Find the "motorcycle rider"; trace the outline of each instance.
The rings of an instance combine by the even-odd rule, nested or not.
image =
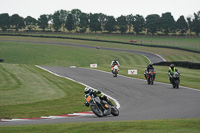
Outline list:
[[[107,96],[103,95],[101,91],[95,90],[91,88],[87,87],[84,89],[84,92],[85,94],[94,95],[94,97],[98,96],[100,99],[105,101],[112,106],[114,106]],[[89,103],[87,102],[85,102],[84,105],[88,107],[89,107]]]
[[[111,66],[112,68],[111,69],[113,73],[113,69],[115,65],[119,65],[117,66],[120,67],[120,65],[116,58],[111,62]]]
[[[172,77],[175,71],[176,72],[180,74],[181,73],[177,70],[179,69],[176,69],[174,64],[170,64],[169,71],[168,69],[168,74],[170,82],[171,84],[172,82]]]
[[[154,70],[153,63],[149,63],[149,64],[146,68],[144,74],[144,75],[147,80],[147,73],[149,73],[149,70],[152,69]]]

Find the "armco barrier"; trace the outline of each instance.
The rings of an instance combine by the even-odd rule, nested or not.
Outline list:
[[[169,64],[174,64],[176,68],[176,66],[192,69],[200,69],[200,63],[185,62],[183,61],[178,61],[174,62],[164,62],[154,63],[153,65],[169,66],[171,65]]]

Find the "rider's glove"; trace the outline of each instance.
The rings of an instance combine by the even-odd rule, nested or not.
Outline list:
[[[87,103],[84,103],[85,106],[89,107],[89,103],[85,102]]]

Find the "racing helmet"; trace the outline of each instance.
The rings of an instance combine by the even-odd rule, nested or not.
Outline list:
[[[149,63],[149,66],[152,67],[153,65],[153,63]]]
[[[114,61],[115,62],[118,60],[115,58]]]
[[[174,64],[170,64],[171,69],[172,69],[176,66]]]
[[[89,93],[90,89],[91,88],[87,87],[84,89],[85,94]]]

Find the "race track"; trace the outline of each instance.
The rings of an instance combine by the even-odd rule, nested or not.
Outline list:
[[[91,116],[82,116],[69,118],[51,119],[43,119],[26,121],[22,120],[7,122],[0,122],[0,125],[11,125],[34,124],[61,123],[70,122],[100,121],[116,121],[139,120],[162,119],[192,118],[200,118],[200,91],[193,89],[180,86],[180,89],[173,89],[171,85],[157,82],[153,85],[147,85],[146,81],[144,80],[126,77],[120,75],[116,78],[113,77],[111,73],[109,73],[92,69],[82,68],[57,67],[49,66],[43,66],[43,68],[62,76],[70,78],[78,82],[80,82],[102,91],[115,99],[119,102],[120,106],[120,113],[118,117],[109,116],[107,117],[99,118],[93,115]],[[149,59],[153,63],[165,61],[162,57],[151,53],[139,51],[129,50],[125,50],[109,48],[102,48],[100,49],[135,53],[143,55]],[[40,43],[71,46],[88,48],[97,49],[93,46],[88,46],[75,44],[71,44],[43,42],[30,41],[29,43]],[[1,41],[15,41],[13,40],[0,40]],[[27,41],[19,41],[22,42],[29,42]],[[84,98],[84,92],[83,95]]]
[[[153,63],[157,63],[165,61],[165,59],[160,56],[159,55],[147,52],[134,50],[128,50],[120,49],[112,48],[104,47],[100,47],[99,51],[100,50],[107,50],[116,51],[123,52],[134,53],[139,54],[145,56],[148,60],[149,58],[149,61]],[[52,42],[48,42],[32,41],[26,41],[10,40],[0,40],[1,41],[16,42],[34,43],[42,44],[46,44],[61,45],[69,46],[78,47],[88,48],[93,49],[97,49],[97,47],[95,46],[84,45],[76,44],[62,43]]]
[[[28,121],[6,122],[1,122],[0,125],[38,124],[51,123],[78,122],[93,121],[116,121],[139,120],[162,119],[194,118],[200,118],[200,91],[184,87],[180,87],[180,89],[173,89],[171,85],[157,82],[153,85],[147,85],[146,81],[140,79],[130,78],[123,76],[118,75],[118,77],[114,78],[111,73],[103,72],[98,70],[83,68],[54,67],[47,66],[42,68],[44,68],[49,70],[59,75],[68,77],[77,81],[88,85],[92,87],[102,91],[110,96],[114,98],[119,102],[120,106],[120,115],[117,117],[110,116],[101,118],[94,116],[83,116],[70,118],[50,119],[34,120]],[[84,98],[84,92],[83,95]]]

